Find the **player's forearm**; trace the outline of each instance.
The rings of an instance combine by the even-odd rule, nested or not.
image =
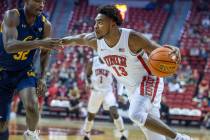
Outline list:
[[[78,45],[86,45],[82,34],[80,35],[69,36],[62,38],[62,43],[65,45],[73,45],[71,46]]]
[[[24,41],[26,42],[15,40],[15,41],[11,41],[5,44],[5,51],[8,53],[16,53],[22,51],[26,51],[35,49],[40,47],[41,45],[42,44],[35,40],[33,41]]]
[[[156,118],[149,114],[146,121],[145,126],[147,128],[150,130],[158,133],[173,139],[176,137],[177,133],[175,132],[166,125],[159,119]]]
[[[40,78],[43,79],[45,78],[46,72],[47,70],[50,57],[50,51],[46,50],[42,50],[40,56],[40,61],[41,69]]]

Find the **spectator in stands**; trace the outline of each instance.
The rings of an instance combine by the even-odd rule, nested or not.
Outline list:
[[[80,20],[73,25],[72,30],[73,33],[81,27],[83,21],[82,20],[81,18]]]
[[[210,37],[209,37],[206,35],[205,35],[201,38],[201,42],[205,44],[210,44]]]
[[[198,89],[198,96],[202,96],[200,97],[206,96],[206,98],[208,93],[209,87],[209,82],[207,80],[203,79],[200,83]]]
[[[192,47],[190,50],[190,56],[199,56],[200,54],[200,49],[197,47]]]
[[[177,81],[179,81],[181,86],[183,86],[187,84],[193,83],[193,80],[192,69],[190,65],[181,65],[179,75],[178,73]]]
[[[197,84],[197,83],[199,79],[199,74],[198,69],[193,69],[192,72],[192,84]]]
[[[198,27],[200,26],[196,24],[195,25],[191,24],[193,25],[188,25],[188,34],[191,38],[192,37],[200,38],[200,32]]]
[[[68,88],[70,89],[74,89],[72,88],[77,86],[76,80],[75,73],[75,72],[76,71],[72,70],[69,75],[68,82]]]
[[[196,106],[201,107],[209,105],[208,104],[208,96],[209,82],[207,80],[203,79],[200,83],[198,87],[198,94],[197,95],[193,100],[197,102],[199,104]]]
[[[201,22],[202,22],[202,25],[203,27],[208,29],[210,26],[210,16],[209,15],[207,16],[204,18],[203,18]]]
[[[59,78],[61,81],[63,85],[66,81],[67,83],[67,81],[69,77],[69,71],[64,65],[66,63],[63,63],[63,65],[61,69],[59,74]]]
[[[200,49],[200,56],[203,58],[207,58],[208,56],[208,54],[205,48],[203,47],[201,48]]]
[[[67,89],[65,85],[61,85],[60,87],[59,85],[58,92],[58,93],[56,98],[60,100],[68,100],[67,93]]]
[[[142,32],[147,33],[148,33],[151,26],[151,25],[148,21],[144,20],[143,23],[144,21],[144,28]]]
[[[83,23],[87,23],[88,26],[93,26],[95,22],[90,16],[87,16],[83,17]]]
[[[58,83],[51,85],[48,89],[48,94],[49,92],[48,96],[53,97],[55,97],[58,93],[58,88],[59,84]]]
[[[173,79],[171,83],[170,81],[168,84],[169,92],[181,92],[182,90],[180,84],[175,80],[177,79]]]

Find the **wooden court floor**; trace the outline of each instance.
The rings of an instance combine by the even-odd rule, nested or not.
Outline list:
[[[67,119],[41,119],[39,125],[39,129],[41,133],[41,140],[82,140],[81,128],[83,124],[83,120],[79,121],[74,121]],[[115,133],[113,124],[112,123],[102,122],[95,122],[93,131],[92,132],[92,140],[119,140],[116,133]],[[16,119],[11,121],[10,126],[10,140],[23,140],[23,136],[22,135],[25,129],[25,119],[21,117],[19,117]],[[210,130],[195,128],[189,128],[183,127],[177,128],[177,127],[173,129],[175,129],[188,134],[192,136],[195,140],[210,140]],[[129,134],[128,140],[146,140],[143,134],[139,128],[135,126],[131,125],[126,125],[126,129],[128,130],[128,136]]]

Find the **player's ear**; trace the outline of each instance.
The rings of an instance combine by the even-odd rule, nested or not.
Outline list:
[[[117,26],[115,21],[113,20],[111,20],[111,25],[112,27],[116,27]]]

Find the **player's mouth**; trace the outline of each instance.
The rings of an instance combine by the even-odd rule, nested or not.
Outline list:
[[[100,32],[96,30],[95,29],[95,34],[97,37],[100,36]]]
[[[41,14],[43,11],[43,9],[38,9],[36,10],[38,14]]]

